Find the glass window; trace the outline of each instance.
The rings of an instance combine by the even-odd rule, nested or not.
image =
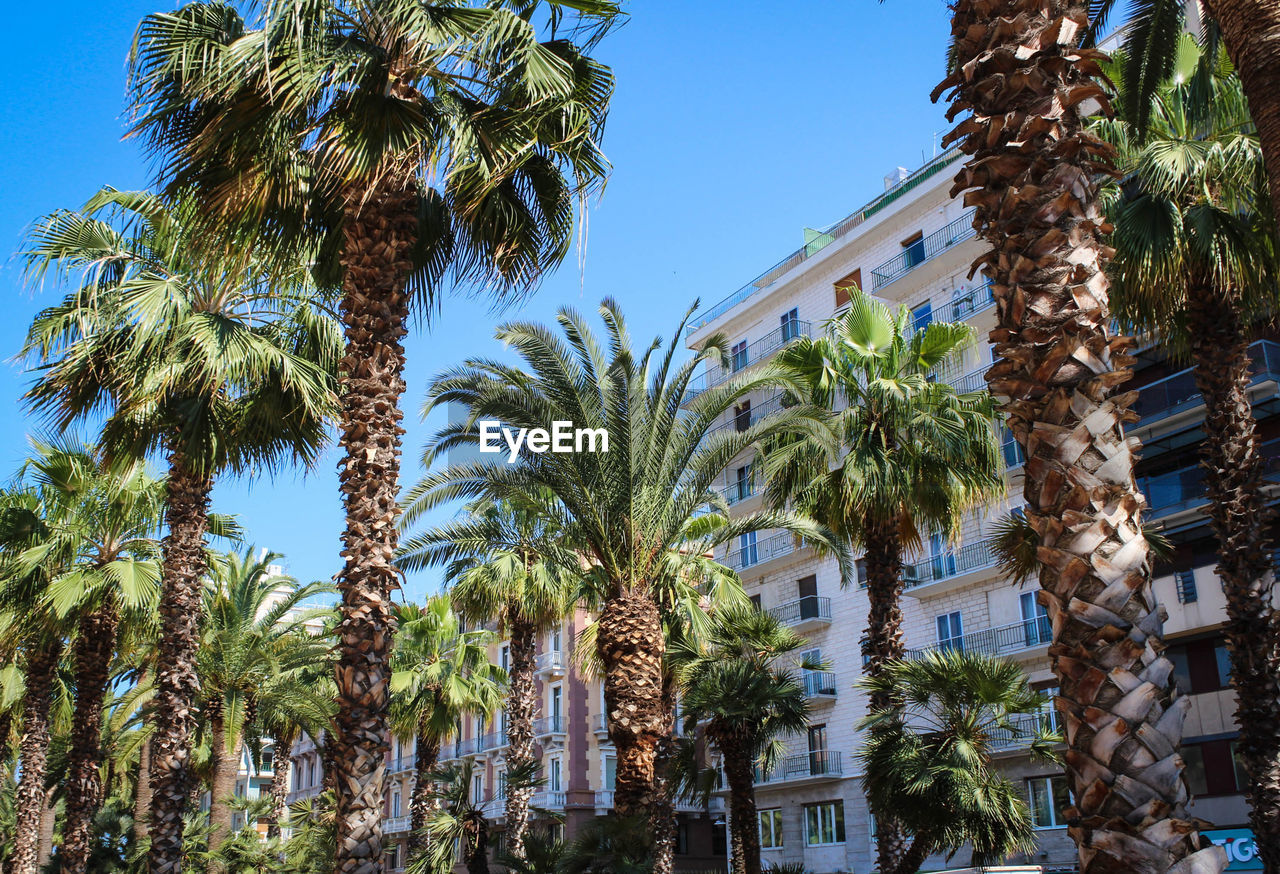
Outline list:
[[[1065,776],[1030,777],[1027,781],[1029,802],[1034,828],[1056,828],[1065,826],[1061,812],[1072,803]]]
[[[615,756],[606,756],[604,760],[604,779],[605,789],[609,791],[615,790],[616,786],[616,782],[617,760]]]
[[[758,810],[761,849],[779,849],[783,847],[782,813],[780,808]]]
[[[1230,686],[1231,672],[1230,655],[1225,642],[1218,642],[1214,648],[1214,653],[1217,666],[1219,680],[1222,688]]]
[[[1186,766],[1184,776],[1187,782],[1189,791],[1194,795],[1200,796],[1206,794],[1208,789],[1206,772],[1202,748],[1198,745],[1190,745],[1182,747],[1180,754]]]
[[[685,821],[680,821],[677,826],[676,841],[674,851],[676,855],[689,855],[689,824]]]
[[[799,328],[798,309],[793,308],[780,317],[780,328],[781,338],[783,342],[790,341],[799,335]]]
[[[1036,592],[1027,592],[1020,595],[1020,610],[1023,623],[1025,644],[1029,646],[1050,643],[1052,635],[1051,625],[1045,606],[1039,603]]]
[[[752,566],[758,562],[758,556],[756,532],[752,531],[740,535],[739,542],[739,567],[745,567]]]
[[[805,806],[806,842],[808,846],[817,846],[843,843],[845,839],[843,801],[831,801]]]
[[[1167,649],[1165,654],[1173,664],[1173,674],[1178,691],[1183,694],[1189,694],[1191,690],[1191,682],[1188,656],[1185,647],[1175,646]]]
[[[937,616],[936,620],[939,648],[945,651],[954,649],[958,650],[962,648],[963,629],[961,613],[957,611]]]
[[[746,339],[734,344],[731,348],[731,371],[735,372],[745,367],[748,362],[748,345]]]
[[[927,301],[926,302],[912,309],[912,323],[913,331],[917,332],[923,330],[933,322],[933,316],[931,302]]]

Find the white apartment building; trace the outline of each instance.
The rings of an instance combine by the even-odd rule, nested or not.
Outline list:
[[[806,244],[733,294],[698,313],[686,340],[695,349],[714,333],[724,333],[732,349],[729,371],[713,365],[695,388],[708,387],[772,357],[789,339],[817,333],[847,306],[847,288],[857,286],[894,307],[908,306],[921,326],[930,320],[970,322],[979,340],[959,369],[939,376],[965,391],[981,387],[991,353],[986,340],[996,312],[984,279],[967,275],[983,245],[975,239],[970,211],[948,194],[961,157],[951,150],[910,173],[900,168],[885,179],[885,192],[832,227],[805,231]],[[790,738],[788,755],[771,774],[762,775],[756,791],[765,864],[802,862],[812,872],[872,872],[874,865],[873,823],[860,787],[856,725],[866,712],[866,697],[854,688],[860,677],[868,601],[859,584],[843,587],[836,563],[795,546],[789,533],[749,535],[717,557],[738,572],[752,600],[807,636],[815,652],[831,669],[805,678],[813,710],[807,735]],[[1195,800],[1191,813],[1234,831],[1212,834],[1247,856],[1247,811],[1232,757],[1234,694],[1229,688],[1220,637],[1226,604],[1213,570],[1213,545],[1199,510],[1205,502],[1194,448],[1203,412],[1189,370],[1166,364],[1158,347],[1146,350],[1133,384],[1142,386],[1137,431],[1151,448],[1138,471],[1151,508],[1146,519],[1161,521],[1179,547],[1176,558],[1157,571],[1156,591],[1170,613],[1167,632],[1184,691],[1194,696],[1183,751]],[[1036,601],[1036,583],[1016,588],[998,574],[986,538],[993,521],[1021,505],[1020,451],[1005,432],[1008,496],[966,519],[959,546],[933,539],[925,554],[908,558],[903,608],[907,648],[961,647],[1008,656],[1023,664],[1034,687],[1052,691],[1054,684],[1048,659],[1049,625]],[[1010,778],[1025,787],[1041,839],[1038,854],[1009,861],[1037,863],[1051,870],[1075,871],[1076,857],[1059,812],[1068,802],[1060,767],[1031,761],[1012,739],[999,756]],[[750,476],[751,453],[745,453],[727,472],[723,491],[735,511],[755,509],[761,498]],[[1255,404],[1276,396],[1277,346],[1262,339],[1254,347],[1259,364]],[[758,394],[723,418],[722,428],[742,427],[779,408],[780,398]],[[925,870],[945,869],[944,859],[933,858]]]

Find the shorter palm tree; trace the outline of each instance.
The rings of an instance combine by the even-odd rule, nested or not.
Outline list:
[[[1055,760],[1054,744],[1062,740],[1051,729],[1043,696],[1030,688],[1024,671],[1014,662],[959,651],[931,652],[918,660],[888,662],[880,672],[859,684],[870,694],[886,695],[891,706],[871,713],[858,724],[868,734],[859,758],[865,771],[862,783],[874,810],[889,810],[911,838],[910,847],[895,867],[882,874],[914,874],[932,853],[948,853],[948,859],[965,844],[971,845],[974,865],[989,865],[1014,852],[1032,852],[1037,844],[1027,803],[1021,792],[992,765],[992,754],[1003,739],[1025,742],[1035,759]]]
[[[705,638],[694,637],[673,641],[669,653],[682,694],[681,702],[688,732],[705,722],[706,735],[721,753],[724,773],[729,785],[732,871],[736,874],[761,874],[759,827],[754,795],[754,770],[758,764],[768,770],[779,752],[779,736],[802,732],[807,726],[808,707],[802,678],[797,674],[795,653],[807,644],[804,638],[782,625],[774,615],[749,607],[734,606],[715,611]],[[801,658],[798,667],[808,671],[822,668]]]
[[[488,858],[490,835],[490,825],[485,812],[485,799],[475,797],[473,789],[474,760],[465,759],[460,762],[447,765],[435,772],[431,780],[435,809],[426,827],[426,841],[429,851],[410,863],[408,874],[449,874],[457,864],[463,864],[468,874],[489,874]],[[524,767],[507,773],[508,785],[532,786],[537,782],[533,767]]]

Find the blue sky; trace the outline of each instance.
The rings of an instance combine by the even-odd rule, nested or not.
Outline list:
[[[620,300],[638,344],[657,334],[669,338],[679,316],[695,297],[711,305],[802,243],[802,229],[838,220],[882,189],[882,176],[898,164],[913,168],[932,153],[937,136],[947,128],[942,109],[927,98],[941,76],[949,16],[942,0],[790,0],[630,0],[631,20],[600,47],[597,56],[614,67],[618,83],[604,144],[615,169],[603,196],[590,210],[582,272],[575,255],[516,316],[546,321],[563,304],[591,312],[606,294]],[[7,412],[0,434],[0,478],[15,470],[26,452],[26,434],[37,425],[24,415],[19,398],[28,379],[12,359],[33,313],[56,293],[25,288],[14,253],[29,222],[55,208],[80,206],[99,186],[145,187],[149,173],[135,143],[122,140],[126,57],[134,27],[142,15],[169,6],[129,0],[106,4],[69,0],[59,3],[20,3],[10,11],[10,45],[0,58],[0,177],[0,291],[0,408]],[[310,474],[288,472],[272,480],[223,482],[215,492],[215,509],[238,515],[254,542],[286,554],[288,569],[302,580],[329,579],[339,568],[340,507],[336,486],[337,451],[331,448]],[[459,295],[447,300],[435,324],[419,329],[408,343],[406,481],[418,476],[418,452],[432,425],[416,418],[430,375],[472,354],[501,354],[492,331],[498,319],[484,303]],[[439,585],[433,574],[410,577],[406,594],[418,599]]]

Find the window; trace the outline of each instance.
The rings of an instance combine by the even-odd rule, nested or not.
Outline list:
[[[1044,776],[1027,779],[1028,798],[1034,827],[1041,829],[1065,827],[1066,824],[1062,817],[1062,811],[1072,804],[1065,776]]]
[[[314,758],[308,761],[307,766],[307,781],[306,785],[309,787],[316,785],[316,762]]]
[[[858,558],[855,563],[857,583],[860,589],[866,589],[868,585],[867,570],[866,562],[864,558]]]
[[[752,421],[750,400],[744,400],[739,404],[735,404],[733,412],[733,420],[735,431],[740,433],[746,430],[750,427]]]
[[[1050,643],[1052,636],[1051,624],[1045,606],[1040,604],[1036,592],[1028,592],[1020,595],[1020,609],[1024,630],[1024,639],[1026,646],[1031,646]]]
[[[558,626],[551,632],[550,645],[550,651],[556,653],[560,653],[563,651],[562,628]]]
[[[1179,603],[1185,604],[1194,603],[1199,599],[1195,581],[1194,570],[1186,570],[1175,573],[1175,587]]]
[[[923,239],[923,235],[921,231],[917,231],[915,234],[902,241],[901,245],[905,253],[905,267],[908,269],[915,266],[925,260],[925,247]]]
[[[912,325],[913,331],[921,331],[933,322],[932,306],[930,300],[912,309]]]
[[[734,344],[731,348],[731,372],[736,372],[747,366],[748,362],[748,345],[745,339]]]
[[[617,761],[616,756],[606,756],[604,759],[604,788],[608,791],[614,791],[616,787],[616,783]]]
[[[386,863],[387,870],[395,870],[401,867],[400,862],[400,844],[393,844],[385,853]]]
[[[758,562],[758,554],[756,540],[756,532],[752,531],[740,535],[739,542],[739,567],[748,567]]]
[[[1216,796],[1231,795],[1242,791],[1247,784],[1242,765],[1237,755],[1236,742],[1227,738],[1184,745],[1179,752],[1186,764],[1185,776],[1191,793],[1197,796]]]
[[[820,606],[817,591],[816,575],[809,575],[797,581],[797,594],[799,601],[799,615],[802,620],[820,617]]]
[[[472,794],[472,802],[476,804],[480,803],[484,801],[483,792],[483,775],[478,774],[473,775]]]
[[[548,789],[553,792],[559,792],[562,788],[562,760],[558,757],[553,757],[549,761]]]
[[[944,651],[959,650],[964,646],[962,642],[963,634],[962,619],[960,611],[956,611],[937,616],[936,620],[939,648]]]
[[[760,610],[762,605],[762,596],[759,594],[752,594],[749,598],[753,606],[756,610]]]
[[[948,546],[946,541],[941,534],[931,534],[930,539],[930,550],[933,578],[940,579],[954,575],[957,569],[955,554]]]
[[[734,482],[731,488],[731,493],[735,502],[744,500],[752,495],[751,470],[750,466],[741,466],[736,468]]]
[[[495,773],[495,784],[497,788],[497,796],[501,798],[505,798],[507,794],[508,784],[507,772],[504,770],[497,770]]]
[[[1201,639],[1171,646],[1167,649],[1167,654],[1174,666],[1174,674],[1179,690],[1185,694],[1198,694],[1228,688],[1230,681],[1230,664],[1225,642],[1219,639]]]
[[[782,812],[780,808],[758,810],[760,841],[761,849],[766,850],[783,848]]]
[[[401,793],[397,790],[392,793],[391,797],[390,812],[390,816],[397,817],[401,815]]]
[[[839,800],[821,803],[805,805],[806,841],[807,846],[819,846],[843,843],[845,839],[843,801]]]
[[[826,724],[821,724],[808,727],[807,735],[809,762],[809,775],[816,776],[827,774],[834,763],[831,756],[828,752]]]
[[[800,330],[800,322],[798,316],[798,308],[792,308],[780,317],[780,333],[782,342],[787,342],[799,336]]]
[[[500,654],[501,666],[504,671],[509,671],[510,667],[510,647],[507,645],[503,645],[500,649]]]
[[[562,709],[563,691],[561,685],[553,685],[550,691],[550,703],[551,731],[560,731],[562,722]]]
[[[859,268],[834,283],[835,305],[837,309],[848,304],[851,298],[851,294],[856,290],[860,290],[862,286],[861,272]]]

